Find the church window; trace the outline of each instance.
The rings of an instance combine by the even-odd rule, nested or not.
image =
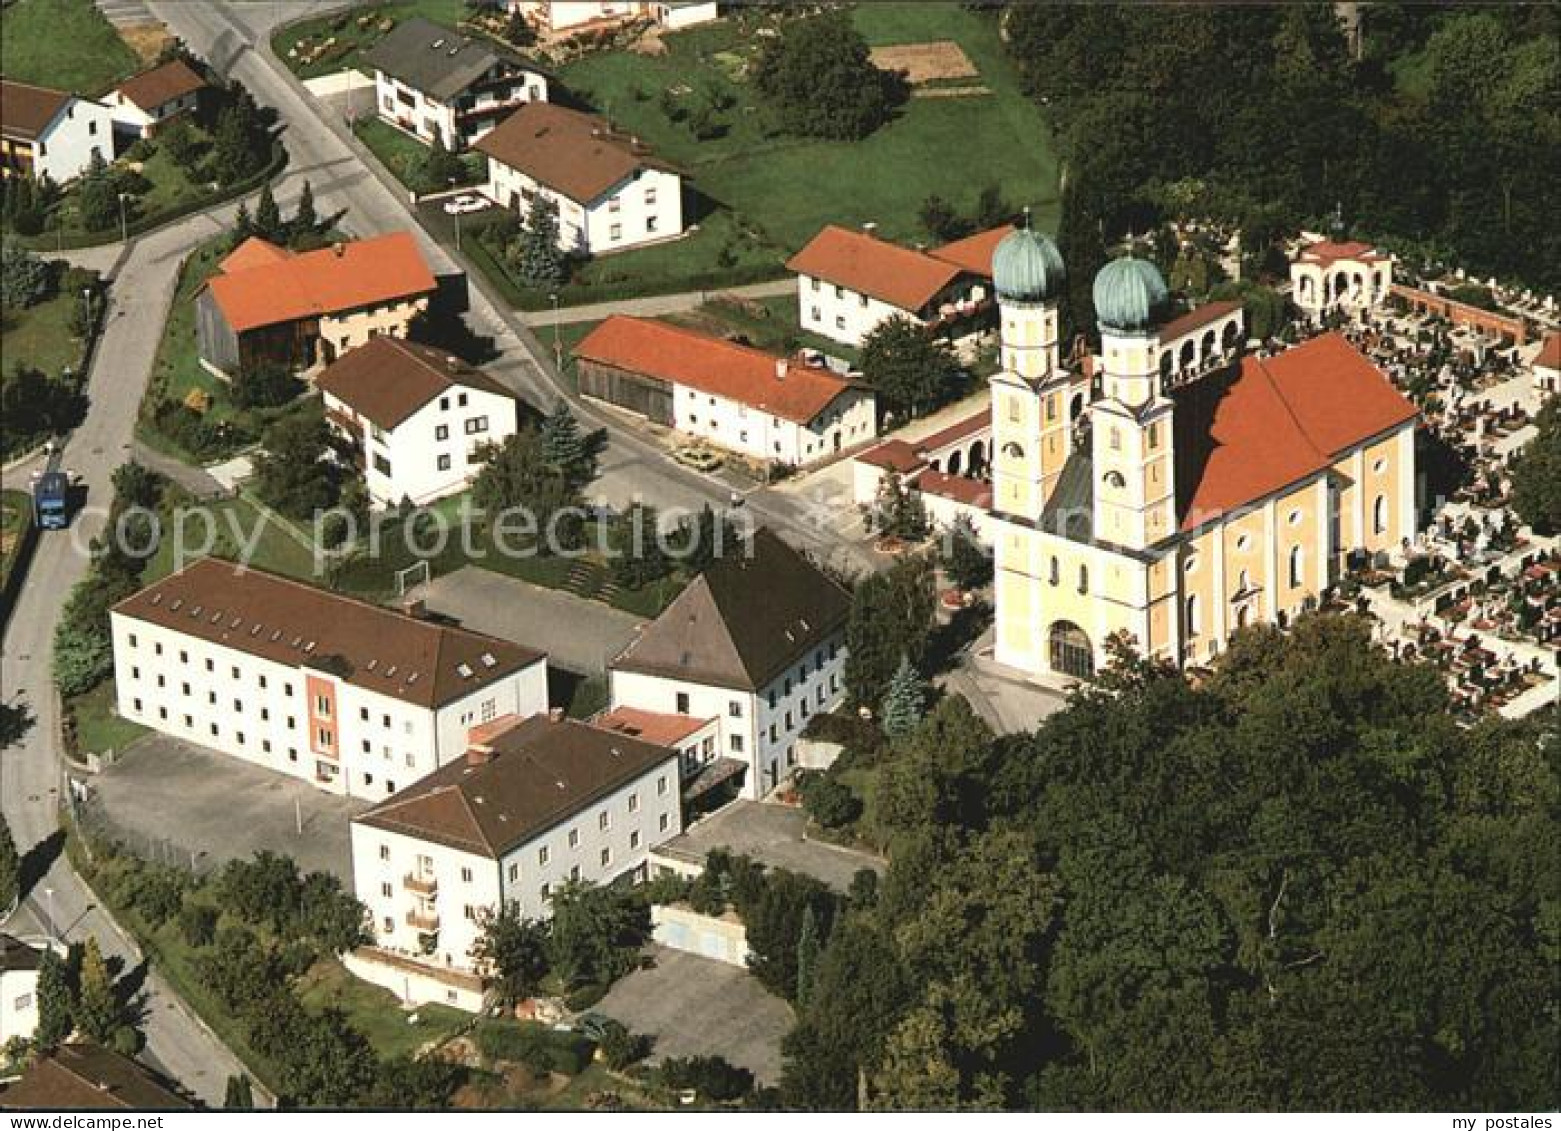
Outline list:
[[[1008,397],[1008,418],[1010,423],[1020,423],[1022,418],[1022,407],[1021,398],[1017,396]]]
[[[1375,499],[1373,505],[1373,532],[1377,534],[1385,533],[1387,529],[1386,512],[1386,500],[1384,495],[1378,495]]]
[[[1289,525],[1294,526],[1300,523],[1301,517],[1301,513],[1299,509],[1292,509],[1287,516],[1287,521]]]
[[[1303,551],[1301,545],[1296,545],[1291,548],[1289,555],[1289,583],[1291,587],[1301,586],[1303,579]]]
[[[1024,458],[1024,453],[1023,448],[1016,443],[1011,442],[1004,445],[1003,452],[1006,456],[1017,459]]]
[[[1119,489],[1125,487],[1125,477],[1118,471],[1113,470],[1106,473],[1104,479],[1107,486]]]
[[[1089,577],[1087,565],[1081,564],[1079,568],[1079,573],[1078,590],[1081,595],[1086,595],[1089,591]]]
[[[1186,560],[1184,566],[1184,572],[1190,575],[1195,572],[1199,563],[1199,557],[1195,554],[1189,556]]]
[[[1052,422],[1056,420],[1057,414],[1057,398],[1055,394],[1046,398],[1046,418],[1048,422]]]
[[[1238,594],[1244,594],[1248,592],[1250,588],[1250,580],[1248,570],[1242,569],[1238,576],[1238,585],[1237,590]]]
[[[1188,635],[1193,636],[1198,635],[1201,631],[1198,600],[1197,595],[1195,594],[1187,597],[1185,604],[1186,612],[1186,628]]]
[[[1148,428],[1148,433],[1147,437],[1148,447],[1152,450],[1157,449],[1159,442],[1159,427],[1158,423],[1151,423]]]
[[[1060,582],[1060,564],[1058,558],[1054,556],[1050,559],[1050,584],[1056,587]]]
[[[1109,432],[1109,441],[1111,450],[1117,451],[1121,451],[1121,433],[1119,428],[1113,426]]]

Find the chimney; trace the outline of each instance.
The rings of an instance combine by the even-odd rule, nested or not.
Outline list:
[[[333,254],[338,258],[344,257],[345,252],[345,244],[341,242],[337,242],[332,245]]]
[[[777,358],[775,368],[776,380],[783,381],[787,378],[789,371],[789,360],[786,358]]]
[[[408,617],[421,620],[427,617],[426,601],[421,597],[409,596],[402,600],[402,612]]]
[[[473,766],[485,765],[493,760],[494,754],[494,747],[488,743],[470,743],[466,752],[466,761],[468,765]]]

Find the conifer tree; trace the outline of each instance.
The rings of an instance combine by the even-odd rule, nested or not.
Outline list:
[[[541,425],[544,457],[574,488],[582,487],[591,477],[590,458],[577,421],[566,402],[560,400]]]
[[[227,1110],[253,1110],[254,1106],[251,1082],[247,1075],[240,1074],[227,1077],[223,1107]]]
[[[234,219],[234,244],[237,245],[255,234],[255,226],[253,218],[246,201],[241,201]]]
[[[922,719],[924,710],[924,691],[920,675],[903,654],[899,665],[891,678],[882,707],[882,728],[886,736],[892,739],[899,739],[913,732]]]
[[[302,187],[296,210],[290,225],[290,234],[293,239],[313,234],[317,229],[319,222],[310,181],[306,179]]]
[[[7,821],[0,815],[0,918],[16,903],[20,896],[20,860]]]
[[[821,947],[813,906],[809,905],[804,908],[799,932],[796,955],[797,973],[796,1004],[799,1010],[805,1008],[811,998],[816,981],[818,963]]]
[[[263,187],[258,201],[254,218],[254,226],[258,235],[269,241],[276,242],[284,236],[284,229],[280,209],[274,197],[269,180]]]
[[[41,1049],[52,1048],[70,1035],[74,1028],[74,998],[71,973],[65,959],[50,948],[45,950],[39,963],[36,996],[38,1007],[38,1021],[33,1038],[36,1046]]]
[[[120,1025],[120,1009],[112,979],[95,936],[89,936],[82,957],[75,1014],[78,1026],[88,1037],[101,1044],[109,1043]]]
[[[558,213],[556,204],[546,197],[539,194],[533,202],[524,228],[518,240],[517,267],[523,281],[528,285],[538,287],[556,287],[562,285],[566,278],[564,254],[559,245]]]

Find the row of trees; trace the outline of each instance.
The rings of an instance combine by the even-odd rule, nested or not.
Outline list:
[[[1114,665],[1030,735],[994,736],[960,698],[944,699],[917,728],[875,752],[873,820],[889,844],[890,866],[873,903],[847,906],[829,926],[797,1027],[787,1041],[781,1100],[792,1107],[1329,1110],[1418,1110],[1446,1104],[1511,1109],[1548,1105],[1559,1090],[1554,860],[1560,738],[1557,713],[1460,729],[1435,670],[1391,662],[1356,617],[1305,616],[1286,632],[1244,629],[1199,687],[1113,642]]]

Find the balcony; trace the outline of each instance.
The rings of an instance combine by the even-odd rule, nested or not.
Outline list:
[[[413,873],[408,873],[403,878],[403,886],[408,890],[428,898],[436,897],[438,887],[436,877],[429,875],[421,875]]]
[[[407,925],[417,930],[430,932],[438,930],[440,921],[437,913],[413,911],[407,913],[405,921]]]

